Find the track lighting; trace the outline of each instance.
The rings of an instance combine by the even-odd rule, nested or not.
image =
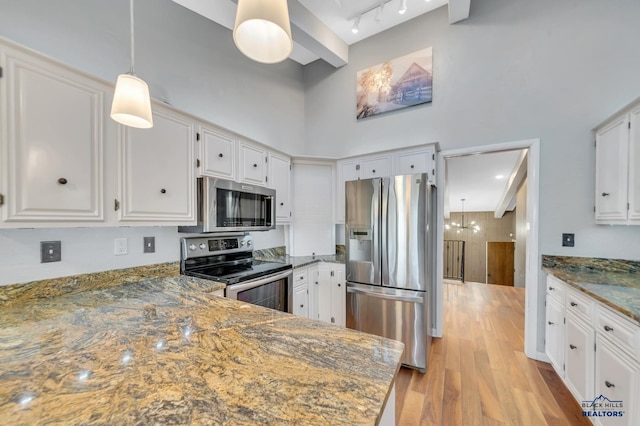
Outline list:
[[[359,27],[361,16],[357,16],[354,20],[354,23],[352,29],[352,33],[357,34],[359,31]]]
[[[406,0],[399,0],[401,1],[400,6],[398,10],[398,13],[402,15],[402,14],[406,13],[407,9],[407,5]]]

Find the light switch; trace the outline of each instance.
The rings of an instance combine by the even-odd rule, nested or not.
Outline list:
[[[61,241],[40,241],[41,251],[41,263],[57,262],[61,261]]]
[[[155,253],[155,237],[151,236],[152,237],[143,237],[143,252],[146,253]]]

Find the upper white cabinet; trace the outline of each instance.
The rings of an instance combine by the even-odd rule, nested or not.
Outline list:
[[[640,102],[636,102],[596,129],[596,175],[595,214],[596,222],[600,224],[640,224],[640,133],[637,129],[640,125]]]
[[[119,144],[120,159],[119,164],[119,196],[116,207],[119,212],[119,219],[123,221],[135,221],[158,222],[164,224],[178,224],[191,223],[195,221],[194,159],[193,150],[195,139],[195,124],[192,119],[158,103],[154,103],[152,107],[153,111],[154,126],[150,129],[137,129],[121,126]]]
[[[103,124],[105,104],[105,94],[111,88],[83,74],[39,56],[0,45],[0,55],[4,78],[0,79],[0,94],[3,126],[1,130],[3,143],[0,168],[6,181],[2,191],[6,197],[6,208],[2,209],[3,220],[11,222],[88,222],[104,220],[103,196]]]
[[[264,186],[266,185],[267,167],[267,152],[263,147],[243,141],[239,143],[239,157],[240,161],[239,166],[239,181],[243,183],[255,184]]]
[[[198,138],[200,149],[200,175],[207,176],[217,177],[230,180],[235,180],[237,176],[236,141],[234,137],[210,126],[200,124],[198,131]]]
[[[430,145],[422,149],[399,152],[394,155],[394,175],[402,175],[418,173],[426,173],[431,184],[435,185],[435,156],[436,154],[435,145]]]
[[[276,190],[276,221],[278,224],[290,222],[291,214],[290,186],[291,164],[289,157],[279,154],[273,152],[269,152],[268,157],[268,187]]]
[[[392,176],[391,165],[392,165],[391,156],[384,156],[369,158],[363,158],[359,163],[359,179],[366,179],[378,177]]]

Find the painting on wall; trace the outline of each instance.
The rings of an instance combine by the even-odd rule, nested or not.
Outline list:
[[[357,72],[357,101],[356,116],[358,120],[368,117],[432,101],[432,47],[424,49]]]

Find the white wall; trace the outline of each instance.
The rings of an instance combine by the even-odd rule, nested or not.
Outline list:
[[[594,153],[592,128],[615,111],[640,95],[640,55],[635,54],[640,36],[640,3],[636,0],[539,0],[483,0],[472,2],[470,19],[454,25],[448,25],[446,7],[351,46],[349,65],[336,70],[318,61],[305,67],[306,154],[337,157],[436,141],[446,150],[537,138],[541,138],[540,225],[540,251],[544,254],[640,259],[640,227],[595,226],[594,217]],[[433,45],[433,103],[359,121],[355,119],[355,84],[357,71]],[[562,232],[576,233],[576,248],[563,248],[560,241]]]

